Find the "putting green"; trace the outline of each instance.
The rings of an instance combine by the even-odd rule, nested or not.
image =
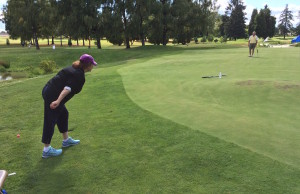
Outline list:
[[[159,57],[142,63],[134,62],[130,65],[117,70],[121,75],[128,96],[141,107],[158,115],[189,127],[234,143],[253,151],[290,165],[300,168],[300,108],[299,104],[300,88],[300,69],[299,65],[300,57],[300,48],[267,49],[261,48],[254,58],[247,57],[248,49],[241,49],[199,50],[186,50],[176,55]],[[216,75],[220,72],[228,75],[220,79],[216,78],[208,79],[200,78],[203,76]]]

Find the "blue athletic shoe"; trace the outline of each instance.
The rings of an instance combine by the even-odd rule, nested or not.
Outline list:
[[[63,141],[62,143],[62,147],[67,147],[79,144],[80,142],[80,140],[75,140],[70,137],[66,140],[68,141]]]
[[[57,150],[53,148],[50,146],[48,151],[47,152],[43,151],[42,157],[45,158],[53,157],[58,156],[62,154],[62,149],[57,149]]]

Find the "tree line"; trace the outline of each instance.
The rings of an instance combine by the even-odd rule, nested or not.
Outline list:
[[[91,40],[95,40],[97,48],[101,48],[101,39],[105,38],[113,44],[118,45],[124,44],[129,49],[134,41],[140,41],[143,47],[146,40],[155,45],[166,45],[171,38],[175,43],[186,44],[193,40],[197,40],[197,37],[222,36],[229,39],[245,38],[250,34],[252,30],[256,30],[259,37],[274,36],[275,30],[276,18],[270,15],[271,11],[267,6],[257,14],[257,10],[253,10],[248,32],[245,24],[246,14],[244,11],[246,7],[241,0],[230,0],[227,7],[224,15],[218,15],[218,9],[217,0],[8,0],[3,9],[4,16],[3,21],[6,25],[6,29],[10,36],[14,39],[20,38],[22,42],[34,40],[37,49],[39,49],[38,38],[47,39],[52,39],[51,44],[54,44],[54,37],[68,37],[70,46],[73,39],[77,41],[82,40],[84,45],[87,40],[90,48]]]

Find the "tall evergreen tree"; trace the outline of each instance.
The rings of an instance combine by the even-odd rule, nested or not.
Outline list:
[[[245,15],[244,10],[247,8],[244,5],[242,0],[230,0],[230,1],[225,13],[230,16],[227,32],[228,36],[231,38],[237,39],[238,38],[244,38],[246,34],[245,33],[245,27],[246,29],[245,20]]]
[[[251,35],[253,31],[256,31],[257,24],[256,22],[256,18],[258,14],[258,13],[257,9],[253,9],[250,22],[249,23],[248,34]]]
[[[284,40],[285,38],[287,33],[291,31],[290,30],[293,26],[291,22],[292,20],[293,22],[293,18],[292,11],[291,12],[288,8],[288,4],[286,4],[286,6],[284,10],[282,12],[279,19],[279,27],[282,34],[284,35]]]
[[[267,31],[267,30],[266,13],[261,9],[259,13],[256,18],[256,24],[257,24],[256,28],[256,32],[258,37],[263,37],[264,39],[268,36]]]
[[[276,17],[272,16],[270,16],[267,20],[267,32],[269,37],[273,37],[275,35],[276,21]]]
[[[265,38],[264,39],[268,37],[272,37],[275,35],[275,31],[276,19],[274,16],[271,16],[271,11],[267,5],[265,5],[264,9],[261,9],[259,13],[254,17],[252,15],[250,24],[249,25],[249,35],[254,31],[256,31],[258,36],[261,37]],[[254,22],[252,23],[253,19],[255,17]],[[251,24],[254,24],[253,27]],[[250,27],[252,26],[252,28]]]
[[[221,18],[221,24],[219,28],[220,34],[222,36],[226,36],[226,37],[228,36],[227,32],[228,34],[229,23],[230,17],[226,15],[222,15]]]
[[[269,5],[265,5],[264,9],[262,10],[265,14],[266,26],[267,29],[266,30],[267,32],[266,33],[268,37],[273,37],[275,35],[275,31],[276,19],[274,16],[271,16],[271,11],[268,6]]]

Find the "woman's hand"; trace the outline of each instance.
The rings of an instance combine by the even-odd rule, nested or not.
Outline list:
[[[52,102],[50,105],[50,108],[53,109],[57,108],[58,107],[60,103],[65,97],[66,96],[72,91],[64,88],[60,94],[57,100]]]
[[[53,101],[50,105],[50,108],[53,109],[57,108],[59,106],[60,102],[56,100],[57,101]]]

